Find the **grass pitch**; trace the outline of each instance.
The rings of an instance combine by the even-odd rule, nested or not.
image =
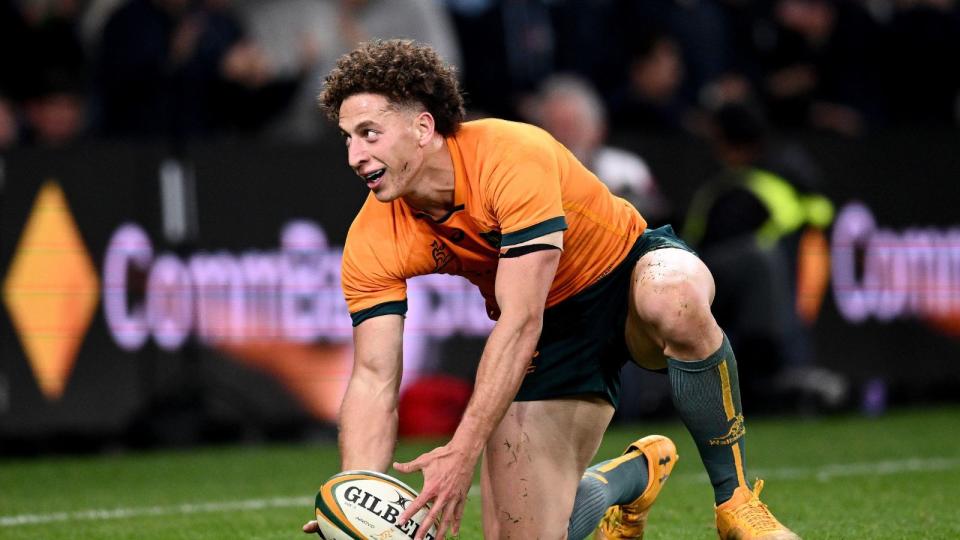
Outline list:
[[[85,457],[0,460],[0,539],[18,540],[55,539],[307,539],[298,529],[312,514],[312,497],[320,482],[337,470],[337,452],[333,445],[289,445],[254,447],[229,447]],[[806,539],[958,539],[960,530],[960,407],[899,411],[880,418],[839,417],[811,420],[748,419],[747,475],[767,479],[763,497],[780,519]],[[711,491],[691,440],[678,421],[616,427],[609,432],[596,459],[612,458],[642,433],[665,433],[677,442],[681,459],[651,515],[647,540],[714,538]],[[470,498],[460,538],[482,539],[479,523],[479,495]],[[397,458],[404,461],[435,446],[428,442],[400,444]],[[420,477],[397,475],[414,486],[422,485]]]

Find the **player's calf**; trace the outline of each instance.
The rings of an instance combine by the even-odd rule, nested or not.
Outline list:
[[[651,435],[635,441],[626,450],[622,456],[593,466],[585,472],[578,491],[570,526],[569,539],[576,540],[583,538],[596,526],[596,539],[641,539],[643,535],[649,512],[678,459],[675,446],[669,438],[659,435]],[[599,525],[595,524],[601,514],[602,518]]]

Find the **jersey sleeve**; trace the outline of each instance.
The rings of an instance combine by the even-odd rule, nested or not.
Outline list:
[[[550,233],[567,229],[561,194],[561,170],[551,148],[534,145],[521,145],[506,154],[501,164],[491,176],[487,191],[492,212],[499,225],[502,236],[501,247],[507,247],[528,241]]]
[[[406,284],[398,258],[396,245],[384,239],[376,240],[376,236],[365,234],[364,229],[356,230],[352,227],[348,235],[343,254],[341,274],[341,284],[354,327],[370,318],[390,314],[405,315],[407,309]]]

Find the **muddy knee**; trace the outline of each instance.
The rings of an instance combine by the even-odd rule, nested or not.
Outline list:
[[[696,359],[708,354],[718,346],[722,336],[710,309],[714,288],[712,276],[700,260],[690,253],[677,250],[670,250],[677,253],[665,254],[650,261],[642,260],[634,277],[632,294],[635,319],[642,327],[649,338],[658,346],[665,356],[683,359]]]

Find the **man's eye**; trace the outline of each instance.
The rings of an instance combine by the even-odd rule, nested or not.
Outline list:
[[[375,140],[379,134],[376,130],[368,129],[364,131],[365,138],[369,140]]]

